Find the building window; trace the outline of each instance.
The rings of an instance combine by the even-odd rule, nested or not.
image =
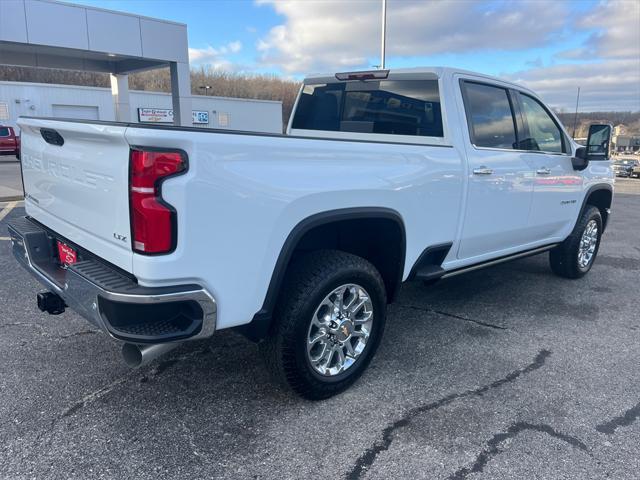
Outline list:
[[[9,113],[8,104],[5,102],[0,102],[0,121],[8,121],[9,119]]]
[[[230,123],[230,114],[227,112],[218,112],[218,126],[223,127],[228,127]]]

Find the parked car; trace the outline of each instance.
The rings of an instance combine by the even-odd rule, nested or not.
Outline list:
[[[614,172],[617,177],[631,177],[634,167],[638,167],[640,165],[640,161],[633,159],[619,159],[614,162],[612,166]]]
[[[632,178],[640,178],[640,161],[636,161],[636,163],[631,170],[629,176]]]
[[[592,269],[610,213],[614,176],[608,157],[611,126],[591,125],[586,148],[574,143],[552,111],[532,92],[523,86],[480,74],[444,67],[329,74],[305,78],[286,135],[105,122],[22,117],[22,158],[26,216],[9,223],[15,258],[49,290],[37,296],[39,309],[56,315],[71,307],[123,345],[123,356],[129,365],[142,365],[188,340],[208,338],[221,329],[235,328],[257,343],[275,377],[306,398],[323,399],[343,391],[359,377],[372,359],[385,329],[386,305],[395,299],[403,281],[420,280],[428,283],[517,258],[549,251],[551,270],[563,278],[580,278]]]
[[[19,156],[20,146],[20,137],[16,135],[13,127],[0,125],[0,155],[14,155]]]

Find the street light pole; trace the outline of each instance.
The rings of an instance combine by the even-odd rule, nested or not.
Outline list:
[[[574,121],[572,137],[573,138],[575,139],[576,131],[577,120],[580,91],[580,87],[578,87],[577,92],[576,106],[575,108]]]
[[[385,69],[385,60],[386,38],[386,12],[387,2],[386,0],[382,0],[382,27],[381,50],[381,56],[380,69]]]

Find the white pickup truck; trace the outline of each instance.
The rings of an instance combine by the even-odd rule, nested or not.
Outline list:
[[[315,75],[305,79],[286,135],[42,118],[20,119],[26,216],[9,224],[15,257],[49,290],[38,295],[39,309],[57,315],[68,306],[123,344],[123,356],[130,365],[142,365],[184,341],[209,338],[219,330],[235,327],[259,345],[276,377],[307,399],[326,398],[348,388],[371,362],[384,330],[386,304],[394,299],[403,281],[433,281],[500,262],[549,250],[551,270],[562,277],[579,278],[591,269],[611,210],[614,176],[608,157],[610,125],[591,125],[587,148],[574,143],[550,109],[532,92],[522,86],[479,74],[444,67]]]

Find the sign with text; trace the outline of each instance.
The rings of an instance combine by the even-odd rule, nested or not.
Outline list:
[[[193,116],[193,124],[209,124],[209,112],[207,111],[194,111],[192,112]]]
[[[138,108],[138,120],[142,123],[160,123],[173,124],[173,109],[149,108]],[[193,124],[209,124],[209,111],[192,111],[193,120]]]
[[[138,108],[138,118],[139,122],[156,123],[173,123],[173,109],[146,108]]]

